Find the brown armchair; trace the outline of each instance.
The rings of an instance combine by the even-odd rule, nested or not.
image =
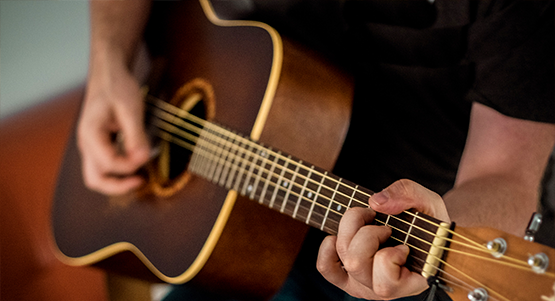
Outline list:
[[[8,117],[0,121],[0,300],[88,300],[103,301],[108,299],[104,272],[93,268],[80,268],[67,266],[58,261],[53,252],[53,240],[50,228],[50,208],[57,178],[57,174],[70,130],[76,117],[83,89],[81,88]]]

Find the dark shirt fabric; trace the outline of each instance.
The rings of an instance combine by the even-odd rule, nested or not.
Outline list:
[[[341,1],[319,0],[292,0],[276,1],[266,0],[257,2],[239,1],[245,7],[241,14],[270,24],[286,35],[318,50],[354,74],[356,84],[352,118],[348,135],[334,171],[338,175],[372,190],[379,191],[399,179],[406,178],[413,180],[441,194],[447,192],[453,185],[467,135],[470,110],[473,102],[479,102],[511,117],[544,122],[555,123],[554,1],[500,1],[437,0],[433,2],[414,0],[351,0]],[[314,229],[309,235],[289,279],[274,300],[350,300],[350,297],[326,282],[315,269],[316,256],[323,234]],[[215,6],[228,5],[229,1],[215,1]],[[411,300],[424,300],[428,293],[424,294]]]

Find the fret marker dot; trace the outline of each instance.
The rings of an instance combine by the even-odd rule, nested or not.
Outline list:
[[[288,182],[285,181],[282,183],[283,187],[287,187],[288,186]]]
[[[262,157],[266,157],[266,152],[262,151],[260,153],[261,158]]]
[[[313,195],[312,192],[308,192],[307,195],[307,196],[309,199],[312,198]]]
[[[343,206],[339,205],[337,207],[337,211],[341,211],[342,207]]]
[[[250,192],[253,190],[253,186],[251,185],[250,184],[247,188],[247,191]]]

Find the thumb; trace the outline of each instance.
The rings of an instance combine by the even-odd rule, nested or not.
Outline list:
[[[376,211],[388,214],[395,215],[409,209],[415,209],[418,211],[447,222],[450,221],[444,202],[440,195],[411,180],[403,179],[395,182],[380,192],[375,194],[370,197],[369,202],[370,206]]]
[[[139,166],[145,163],[149,159],[150,153],[150,147],[145,130],[144,119],[144,105],[140,99],[134,103],[126,107],[121,105],[116,108],[116,114],[120,127],[124,153],[127,158]]]

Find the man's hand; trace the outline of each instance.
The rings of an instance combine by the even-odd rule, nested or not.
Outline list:
[[[404,245],[379,249],[380,244],[384,243],[392,233],[389,227],[369,225],[373,220],[376,211],[392,215],[399,214],[405,210],[414,209],[447,222],[449,218],[443,201],[440,196],[416,183],[408,180],[400,180],[370,198],[369,202],[372,209],[362,208],[353,208],[347,211],[341,220],[337,236],[328,236],[321,245],[317,263],[318,270],[330,282],[355,297],[369,299],[390,299],[419,294],[428,287],[426,280],[419,274],[410,271],[404,266],[410,249]]]
[[[125,193],[137,188],[143,183],[144,179],[135,173],[148,161],[150,154],[150,149],[144,128],[144,105],[137,81],[129,72],[125,66],[106,62],[105,66],[110,68],[101,68],[90,72],[85,99],[78,125],[78,146],[81,152],[84,182],[89,188],[110,195],[116,195]]]

